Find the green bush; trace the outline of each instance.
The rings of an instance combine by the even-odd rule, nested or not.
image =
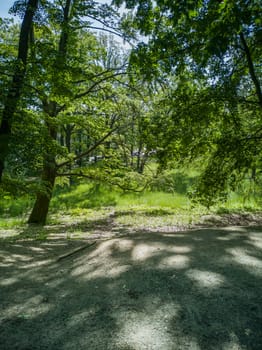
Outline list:
[[[27,196],[15,197],[8,195],[4,195],[0,200],[0,215],[3,217],[12,217],[21,216],[27,214],[32,204],[32,198],[31,198]]]

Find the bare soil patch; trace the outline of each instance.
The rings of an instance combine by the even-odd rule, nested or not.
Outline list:
[[[262,349],[262,227],[236,227],[197,229],[189,231],[156,230],[130,231],[126,233],[115,230],[107,235],[89,235],[89,239],[81,240],[70,240],[54,238],[41,241],[30,240],[0,241],[0,342],[2,350],[41,350],[45,349],[58,350],[86,349],[95,350],[141,350],[214,349],[235,350]]]

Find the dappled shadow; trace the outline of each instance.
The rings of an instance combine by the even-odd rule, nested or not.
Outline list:
[[[66,239],[76,238],[80,239],[106,238],[117,236],[129,235],[130,233],[141,232],[141,227],[136,227],[131,223],[120,224],[117,221],[118,218],[122,218],[138,215],[131,210],[127,210],[125,211],[115,212],[110,211],[105,213],[102,217],[97,218],[90,214],[90,218],[86,217],[71,217],[69,222],[61,220],[61,222],[44,226],[34,225],[26,225],[21,229],[17,230],[15,235],[9,237],[1,236],[0,239],[4,241],[7,239],[13,241],[28,240],[32,239],[36,240],[55,239],[68,238]],[[162,221],[162,215],[167,215],[171,212],[163,210],[155,210],[151,212],[143,212],[143,215],[156,218],[157,213]],[[177,227],[177,230],[182,229],[182,227]],[[173,231],[174,227],[172,227]]]
[[[55,239],[65,238],[70,239],[75,238],[79,239],[98,238],[107,238],[115,236],[122,236],[127,234],[144,231],[152,232],[156,231],[167,232],[171,232],[184,231],[190,229],[214,227],[235,226],[247,226],[262,225],[262,217],[260,212],[250,213],[243,213],[219,214],[221,215],[214,214],[204,215],[196,220],[188,220],[188,212],[175,214],[173,210],[168,209],[156,208],[133,210],[132,208],[125,210],[115,210],[111,206],[102,211],[92,212],[83,212],[83,215],[72,216],[64,214],[57,217],[51,217],[49,224],[45,226],[29,225],[24,226],[7,230],[0,230],[0,241],[8,239],[12,241],[32,239],[36,240]]]
[[[94,245],[58,261],[58,256],[84,244],[84,242],[56,240],[39,242],[21,242],[15,243],[1,242],[0,248],[1,266],[1,317],[0,340],[3,349],[62,349],[137,350],[144,349],[161,350],[184,349],[262,349],[262,228],[240,228],[204,229],[187,232],[133,232],[121,237],[100,240]]]
[[[230,226],[228,225],[235,226],[239,226],[239,225],[243,226],[252,225],[252,226],[257,225],[262,225],[262,219],[261,212],[257,212],[235,213],[231,212],[233,213],[223,213],[213,214],[203,215],[198,225],[204,227],[202,226],[208,227],[215,226],[219,227],[224,226]]]

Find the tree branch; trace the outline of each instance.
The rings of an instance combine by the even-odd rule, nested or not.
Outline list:
[[[240,38],[243,45],[244,51],[247,59],[249,71],[251,78],[255,86],[256,92],[259,102],[260,107],[262,108],[262,93],[260,83],[256,75],[254,67],[252,58],[251,53],[248,46],[244,36],[243,32],[240,33]]]
[[[149,185],[150,181],[147,181],[144,186],[140,189],[134,189],[134,188],[122,185],[120,183],[112,181],[109,179],[107,179],[107,183],[113,186],[115,186],[119,188],[123,191],[131,191],[136,193],[140,193],[144,191],[148,185]],[[57,176],[64,177],[69,176],[67,177],[74,176],[82,177],[95,181],[101,181],[101,179],[97,178],[96,178],[93,176],[88,175],[81,172],[79,173],[58,173]]]
[[[106,134],[99,140],[87,150],[86,151],[81,153],[77,155],[71,159],[63,162],[59,164],[57,164],[56,168],[58,169],[64,166],[68,165],[73,162],[88,155],[89,154],[105,141],[113,132],[117,130],[117,128],[115,128],[111,130]]]
[[[119,72],[121,73],[112,74],[114,75],[107,76],[93,83],[90,87],[90,88],[85,91],[85,92],[75,95],[74,100],[77,99],[81,98],[87,95],[92,92],[95,87],[101,83],[107,80],[115,77],[121,75],[128,74],[125,72]]]
[[[82,25],[84,26],[73,27],[74,30],[77,30],[86,28],[96,30],[107,32],[114,35],[118,36],[123,39],[124,39],[122,34],[116,32],[112,30],[105,28],[98,27],[89,25]]]

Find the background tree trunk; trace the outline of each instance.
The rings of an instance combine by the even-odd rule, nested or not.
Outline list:
[[[11,82],[5,102],[2,117],[0,128],[0,182],[2,181],[2,177],[4,169],[4,163],[9,151],[9,146],[11,131],[12,119],[16,110],[20,97],[26,71],[27,60],[29,45],[29,41],[31,34],[32,30],[33,18],[38,6],[38,0],[29,0],[26,7],[24,18],[22,22],[20,33],[19,42],[17,62],[16,63],[13,78]]]

